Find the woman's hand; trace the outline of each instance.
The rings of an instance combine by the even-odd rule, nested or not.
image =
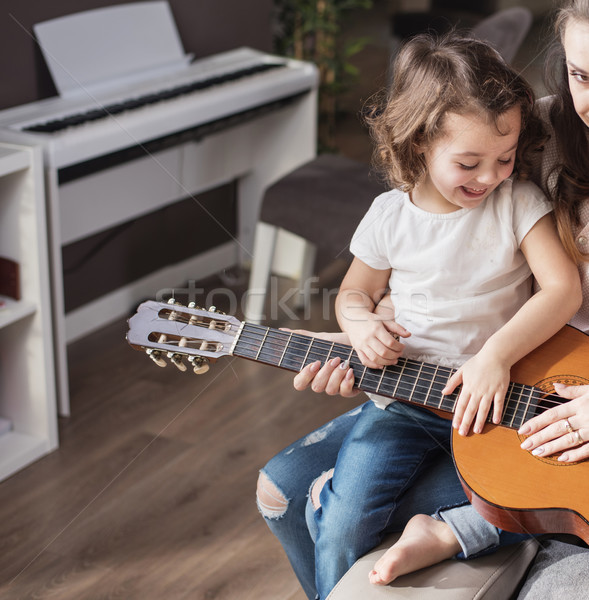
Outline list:
[[[554,383],[557,394],[570,400],[546,411],[525,423],[519,430],[518,434],[530,436],[521,445],[522,449],[530,451],[536,456],[549,456],[559,452],[563,452],[557,459],[562,462],[574,462],[589,459],[589,385],[579,386],[570,386]]]
[[[297,374],[294,379],[294,388],[301,391],[309,387],[315,392],[321,393],[324,392],[330,395],[339,395],[343,397],[352,397],[359,393],[359,390],[353,389],[354,383],[354,374],[353,369],[349,367],[347,361],[342,362],[340,357],[332,359],[322,366],[319,360],[308,365]]]
[[[294,378],[293,384],[296,390],[301,391],[310,387],[314,392],[321,393],[325,392],[329,395],[340,395],[344,397],[352,397],[359,393],[358,389],[353,389],[354,381],[354,373],[345,360],[343,363],[340,358],[335,357],[322,366],[320,361],[316,361],[305,366]],[[346,333],[317,333],[304,330],[295,330],[294,333],[310,336],[337,343],[349,344],[349,339]]]

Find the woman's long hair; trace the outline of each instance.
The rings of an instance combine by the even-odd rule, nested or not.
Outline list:
[[[554,129],[558,153],[560,159],[547,175],[547,181],[542,182],[544,189],[548,190],[554,204],[555,214],[559,235],[569,255],[577,262],[589,260],[589,256],[582,254],[575,244],[573,227],[580,224],[579,208],[582,201],[589,198],[589,145],[587,137],[587,128],[576,112],[570,91],[568,71],[563,44],[563,38],[566,26],[571,20],[583,21],[589,24],[589,0],[573,0],[568,2],[557,12],[555,22],[556,41],[548,52],[545,68],[545,78],[547,89],[554,97],[549,116]],[[554,186],[548,186],[548,180],[556,175],[556,182]]]

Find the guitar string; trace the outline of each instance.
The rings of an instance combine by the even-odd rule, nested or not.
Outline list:
[[[265,339],[264,343],[266,347],[260,351],[260,355],[269,354],[274,357],[275,350],[279,350],[282,357],[285,342],[295,353],[299,350],[305,352],[307,356],[313,358],[321,350],[331,349],[331,354],[342,354],[347,358],[350,354],[351,347],[340,344],[333,344],[320,339],[271,329],[267,331],[265,327],[248,323],[242,334],[245,343],[248,333],[250,344],[258,341],[256,329],[264,332]],[[524,416],[531,407],[536,412],[546,410],[546,403],[559,404],[544,397],[542,406],[534,402],[538,400],[543,401],[537,395],[545,395],[542,391],[536,388],[515,382],[511,382],[506,396],[507,400],[502,421],[512,422],[523,408]],[[411,376],[413,372],[419,371],[419,376],[428,371],[437,371],[436,375],[441,371],[446,371],[449,375],[453,370],[446,367],[437,367],[433,364],[424,363],[417,369],[411,365],[410,359],[405,359],[409,363],[409,368],[405,368],[402,374]],[[431,394],[431,390],[440,393],[446,383],[437,382],[435,376],[432,384],[423,384]],[[382,369],[367,369],[368,375],[365,380],[372,378],[380,382],[382,375]],[[357,367],[361,370],[365,368],[358,360],[351,360],[351,368]],[[418,390],[420,388],[413,383],[398,386],[401,391],[404,387]],[[449,394],[443,397],[454,404],[455,400]],[[383,393],[390,392],[383,385],[377,390]],[[317,346],[317,351],[309,350],[309,346]],[[297,370],[301,369],[303,364],[297,363]],[[389,374],[395,376],[394,371],[388,370]],[[373,384],[371,392],[378,389]],[[445,408],[438,404],[435,408]],[[315,361],[310,359],[307,364]],[[389,384],[396,386],[396,382]],[[301,343],[295,344],[298,339]],[[272,341],[277,343],[271,346]],[[411,399],[411,393],[409,397],[404,399]],[[512,397],[516,393],[517,398]],[[275,358],[272,363],[276,363]]]
[[[393,391],[385,389],[382,384],[389,385],[380,369],[365,368],[349,345],[328,342],[311,336],[282,331],[255,324],[246,323],[239,341],[245,341],[246,335],[255,337],[257,343],[256,335],[264,336],[259,349],[260,356],[271,351],[270,343],[274,341],[282,346],[278,350],[283,351],[283,345],[287,345],[289,350],[295,353],[299,350],[295,345],[299,339],[298,347],[306,353],[307,358],[316,356],[320,350],[329,350],[330,354],[343,354],[346,358],[351,356],[350,365],[354,371],[363,371],[362,383],[366,382],[366,389],[374,377],[380,385],[370,387],[376,392],[393,395]],[[507,393],[502,421],[513,422],[523,402],[525,406],[524,417],[530,408],[534,409],[534,414],[547,410],[549,404],[556,406],[561,403],[548,397],[538,398],[539,394],[544,396],[544,392],[532,386],[510,382]],[[423,374],[424,370],[435,370],[432,382],[427,387],[429,394],[421,393],[425,398],[421,404],[427,405],[427,398],[434,392],[442,397],[435,407],[452,411],[456,398],[454,394],[440,395],[445,383],[436,381],[439,374],[449,376],[456,370],[427,363],[419,363],[419,375]],[[418,377],[416,383],[408,384],[402,381],[390,382],[396,394],[406,386],[411,387],[413,393],[409,393],[408,401],[422,384]],[[416,369],[414,365],[419,362],[403,359],[403,375],[411,376]],[[188,322],[192,315],[182,316],[181,310],[177,311],[175,320]],[[394,370],[390,368],[384,369],[391,378],[395,376]],[[304,366],[301,361],[296,370],[300,370]],[[527,401],[523,401],[523,392],[526,392]],[[325,357],[319,355],[313,362]],[[219,329],[225,330],[225,325],[221,324]],[[523,388],[516,392],[516,386]],[[514,391],[519,398],[513,398]],[[449,408],[443,405],[450,402]],[[267,348],[261,348],[265,343]],[[536,401],[543,402],[539,405]]]
[[[331,354],[349,356],[351,348],[350,346],[338,344],[333,344],[317,338],[304,337],[297,334],[304,344],[299,344],[297,348],[293,342],[297,339],[295,336],[282,336],[282,332],[276,332],[278,335],[281,339],[275,340],[282,345],[270,347],[269,342],[273,341],[269,333],[265,339],[265,347],[259,354],[269,353],[272,354],[274,350],[279,351],[282,356],[283,350],[283,342],[287,343],[288,347],[296,352],[299,349],[307,355],[311,355],[314,350],[308,351],[310,345],[317,347],[315,353],[327,349],[331,350]],[[418,372],[419,375],[433,371],[444,376],[449,376],[454,370],[448,367],[444,367],[429,363],[422,363],[401,357],[405,365],[404,374],[412,374],[412,371]],[[380,380],[381,374],[381,369],[367,369],[368,374]],[[360,369],[364,369],[355,352],[351,364],[356,364]],[[510,382],[515,384],[531,390],[536,388],[515,382]],[[243,339],[248,332],[246,329],[242,335]],[[257,342],[257,338],[253,335],[253,339]],[[414,365],[419,365],[417,370]]]

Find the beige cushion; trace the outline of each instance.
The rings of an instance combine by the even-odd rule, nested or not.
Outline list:
[[[388,586],[372,586],[368,580],[368,574],[378,559],[397,538],[397,535],[378,548],[358,560],[344,576],[330,594],[327,600],[391,600],[402,599],[425,600],[507,600],[518,588],[520,582],[537,553],[538,544],[535,538],[500,549],[496,553],[467,561],[448,560],[431,567],[400,577]]]

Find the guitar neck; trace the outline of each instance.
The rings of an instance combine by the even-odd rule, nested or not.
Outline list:
[[[338,357],[343,361],[347,361],[354,372],[355,387],[362,391],[453,414],[459,390],[444,396],[441,392],[454,369],[400,357],[397,364],[381,369],[373,369],[364,366],[351,346],[327,341],[312,337],[243,322],[232,350],[233,355],[292,371],[298,372],[305,366],[318,360],[323,364],[329,360]],[[532,414],[527,414],[538,406],[543,393],[535,387],[511,382],[507,391],[501,425],[517,430]]]

